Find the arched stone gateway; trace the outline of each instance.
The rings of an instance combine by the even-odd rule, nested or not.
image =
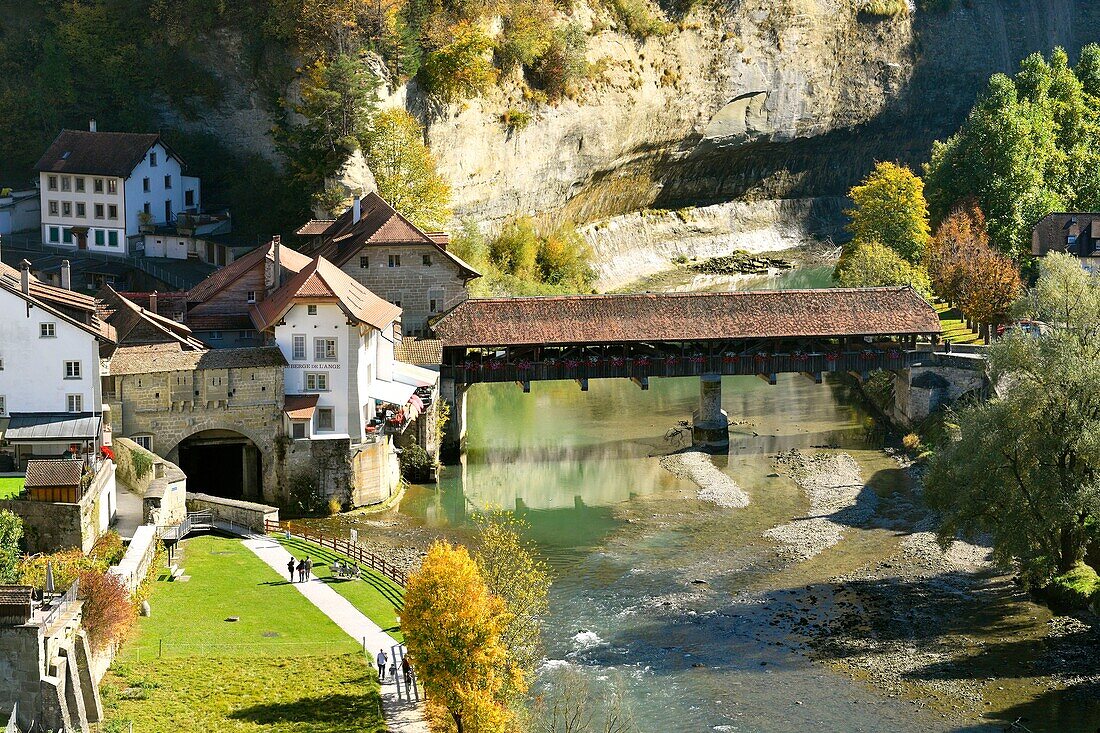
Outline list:
[[[265,498],[265,464],[269,471],[273,469],[272,445],[268,445],[265,452],[262,442],[233,429],[214,428],[200,430],[183,439],[168,452],[168,460],[176,462],[188,477],[189,485],[193,491],[227,498],[257,500]],[[271,485],[273,479],[269,478],[266,484]]]

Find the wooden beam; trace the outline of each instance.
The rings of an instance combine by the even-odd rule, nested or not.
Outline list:
[[[633,377],[629,379],[643,391],[648,391],[649,387],[649,379],[648,375],[643,377]]]
[[[587,392],[589,387],[589,381],[586,377],[574,380],[579,384],[582,392]]]
[[[776,385],[776,373],[757,373],[757,377],[768,383],[768,384],[773,386]]]
[[[799,373],[814,382],[816,384],[822,384],[822,374],[820,371],[814,372],[810,372],[804,371]]]
[[[516,381],[517,385],[521,386],[523,393],[530,393],[531,389],[530,380]]]

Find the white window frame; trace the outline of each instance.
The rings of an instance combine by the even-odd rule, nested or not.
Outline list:
[[[152,450],[152,435],[133,435],[130,439],[139,446],[150,451]]]
[[[307,315],[314,316],[318,314],[318,306],[315,304],[307,304]]]
[[[292,334],[292,361],[306,361],[308,357],[306,334]]]
[[[256,291],[247,291],[246,296],[246,302],[249,304],[253,304],[257,302],[256,297]]]
[[[396,268],[401,266],[401,258],[400,254],[389,254],[387,261],[387,268]]]
[[[71,413],[78,413],[83,412],[83,393],[72,393],[66,395],[66,412]]]
[[[214,330],[216,331],[210,331],[206,337],[210,340],[221,340],[223,337],[221,331]]]
[[[64,379],[77,380],[82,379],[82,363],[78,360],[65,360],[64,365]]]
[[[56,324],[53,322],[40,322],[40,338],[56,338]]]
[[[335,432],[335,412],[333,407],[317,407],[315,416],[314,432]],[[325,426],[322,420],[322,415],[328,415],[328,427]]]
[[[313,354],[315,362],[330,362],[338,360],[338,339],[334,337],[315,337]]]
[[[304,390],[310,392],[326,392],[330,390],[329,374],[326,372],[309,372],[304,375]]]

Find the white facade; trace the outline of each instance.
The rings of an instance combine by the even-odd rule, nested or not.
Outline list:
[[[147,211],[149,223],[158,224],[166,223],[185,211],[197,212],[201,204],[199,178],[183,175],[180,163],[159,141],[147,151],[144,158],[126,177],[75,174],[44,171],[40,173],[41,227],[43,242],[53,245],[79,247],[79,237],[70,232],[73,227],[88,228],[85,243],[87,250],[115,254],[128,254],[128,238],[138,236],[143,213]]]
[[[0,399],[3,403],[1,414],[6,417],[13,412],[100,412],[102,404],[100,385],[101,366],[98,340],[92,334],[53,314],[32,305],[28,310],[26,301],[14,293],[0,289]]]
[[[36,189],[29,189],[24,191],[6,191],[0,195],[0,235],[38,229],[41,220],[40,211],[40,198]]]

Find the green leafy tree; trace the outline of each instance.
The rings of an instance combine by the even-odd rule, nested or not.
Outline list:
[[[501,634],[501,640],[507,650],[508,664],[515,669],[506,679],[521,679],[526,690],[526,681],[533,678],[538,664],[543,657],[541,637],[541,623],[548,609],[548,596],[551,580],[546,563],[536,558],[530,545],[521,536],[528,526],[513,514],[502,512],[494,512],[476,517],[479,531],[473,554],[483,579],[492,594],[503,600],[510,617]],[[505,689],[505,695],[517,691]]]
[[[418,78],[426,91],[446,102],[453,103],[484,94],[496,82],[497,72],[491,62],[492,41],[477,22],[461,21],[447,29],[448,40],[445,44],[425,56],[418,72]]]
[[[1044,259],[1038,287],[1028,306],[1054,327],[1037,338],[1014,330],[989,348],[990,375],[998,386],[998,398],[961,409],[954,417],[954,435],[931,461],[925,483],[928,503],[942,514],[941,541],[987,533],[993,538],[995,555],[1002,561],[1022,560],[1031,577],[1042,580],[1054,573],[1068,573],[1082,560],[1088,542],[1095,537],[1100,508],[1100,334],[1095,327],[1100,310],[1100,285],[1067,256],[1056,254]]]
[[[911,263],[919,262],[930,237],[928,207],[923,194],[924,183],[906,167],[887,162],[879,162],[864,181],[849,191],[855,207],[845,213],[851,218],[848,228],[852,234],[854,245],[878,243],[890,248]]]
[[[442,227],[452,214],[449,209],[450,187],[436,169],[436,164],[423,138],[422,126],[404,109],[386,109],[375,116],[365,138],[364,151],[368,164],[376,179],[379,195],[416,225],[431,229]]]
[[[1077,77],[1081,83],[1084,92],[1094,98],[1100,98],[1100,44],[1090,43],[1082,48],[1077,65],[1074,70]]]
[[[838,267],[837,278],[840,285],[846,287],[865,287],[910,285],[927,298],[931,299],[931,288],[928,276],[921,266],[911,264],[894,250],[877,243],[872,242],[867,244],[861,244],[848,254]]]
[[[582,28],[576,23],[569,23],[554,29],[549,46],[536,65],[532,76],[533,80],[547,95],[549,101],[556,101],[570,94],[585,76],[588,66],[586,58],[587,36]]]
[[[19,578],[18,566],[21,557],[20,542],[23,536],[23,524],[21,518],[8,510],[0,510],[0,584],[15,584]]]
[[[501,69],[508,72],[518,67],[530,67],[547,53],[553,40],[555,28],[551,5],[530,0],[520,0],[509,5],[507,14],[503,17],[501,33],[496,50],[496,56]]]

